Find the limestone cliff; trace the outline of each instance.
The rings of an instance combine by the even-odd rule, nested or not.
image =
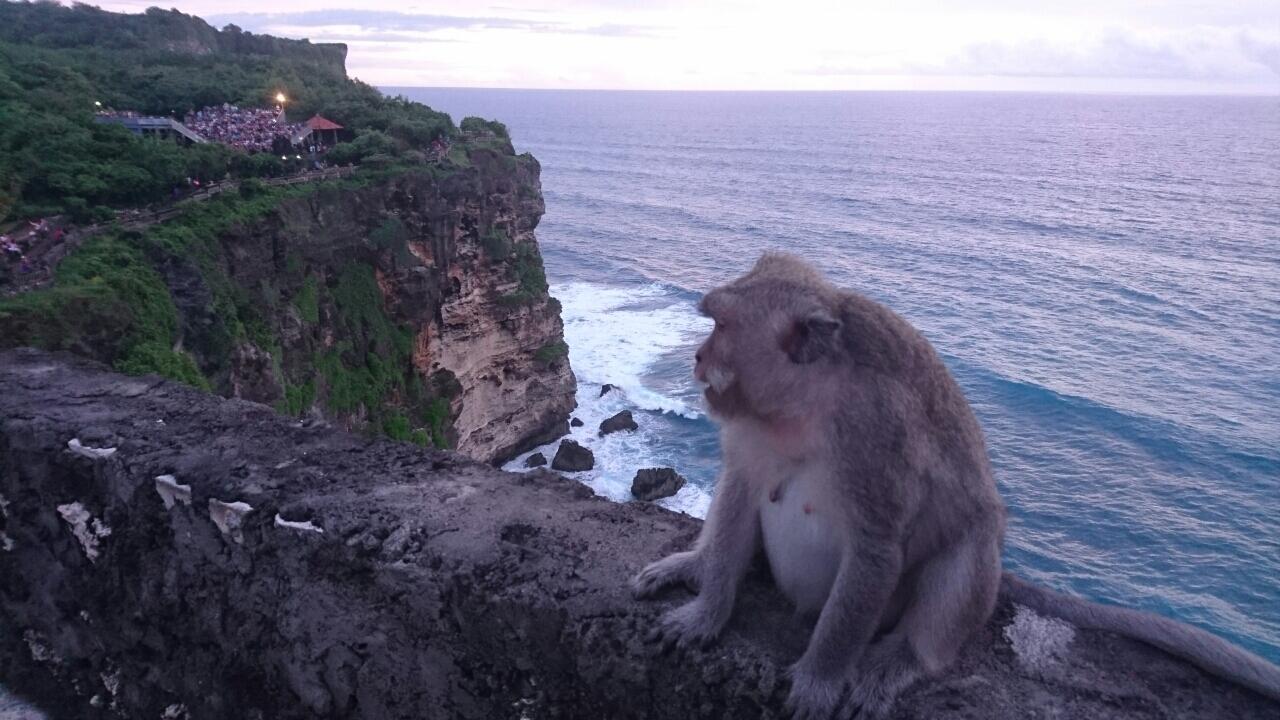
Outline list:
[[[0,305],[0,346],[30,345],[71,350],[134,372],[161,372],[228,396],[265,403],[294,416],[328,420],[346,428],[455,449],[485,461],[497,462],[567,431],[575,394],[557,301],[550,298],[534,231],[544,210],[537,161],[530,155],[515,156],[508,142],[491,139],[457,144],[449,162],[364,172],[347,179],[274,188],[246,184],[161,225],[94,238],[69,257],[59,277],[79,274],[80,284],[68,290],[57,286]],[[107,298],[94,294],[102,287],[115,288]]]
[[[470,151],[471,167],[450,174],[411,171],[361,188],[329,187],[282,202],[266,216],[220,237],[220,261],[227,277],[265,309],[269,343],[278,342],[279,366],[270,364],[271,347],[260,347],[251,334],[233,349],[227,362],[200,341],[190,346],[223,393],[279,406],[293,413],[319,412],[351,428],[373,422],[394,437],[407,426],[429,434],[434,444],[452,447],[484,461],[498,461],[566,432],[574,391],[557,303],[549,296],[534,232],[543,211],[536,159],[485,149]],[[184,323],[193,338],[203,329]],[[402,369],[409,369],[408,380],[397,382]]]
[[[172,382],[118,375],[68,356],[17,350],[0,355],[0,681],[41,701],[57,719],[162,718],[226,719],[395,718],[785,718],[786,667],[802,653],[810,629],[795,617],[760,568],[745,582],[732,623],[716,646],[661,656],[642,640],[659,613],[688,598],[675,590],[656,603],[632,600],[626,579],[646,563],[694,541],[700,521],[645,503],[612,503],[552,473],[507,474],[452,453],[357,438],[338,430],[298,426],[258,405],[221,399]],[[893,720],[1021,720],[1035,718],[1259,720],[1280,716],[1280,705],[1133,641],[1031,617],[1002,600],[995,616],[942,676],[907,691]]]

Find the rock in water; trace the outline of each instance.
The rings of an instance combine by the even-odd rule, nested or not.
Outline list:
[[[584,425],[583,421],[576,417],[573,417],[570,421],[571,427],[580,427]]]
[[[570,439],[566,439],[561,442],[552,463],[552,469],[562,471],[577,472],[589,470],[594,467],[594,456],[591,450]]]
[[[682,488],[686,481],[684,477],[671,468],[647,468],[637,471],[631,487],[631,493],[635,498],[645,501],[652,501],[673,496]]]
[[[545,466],[547,463],[545,456],[539,452],[531,455],[526,459],[524,465],[531,468]]]
[[[608,383],[606,383],[601,386],[600,397],[601,397],[613,390],[617,387]]]
[[[615,432],[626,430],[634,431],[638,429],[638,426],[629,410],[624,410],[609,418],[602,422],[599,429],[599,434],[602,436]]]

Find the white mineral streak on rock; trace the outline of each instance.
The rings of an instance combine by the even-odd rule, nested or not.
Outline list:
[[[4,531],[0,531],[0,549],[11,552],[14,547],[14,542]],[[9,501],[0,493],[0,519],[8,519],[9,515],[7,509],[9,505]]]
[[[222,533],[230,537],[237,543],[243,543],[242,525],[245,516],[254,509],[245,502],[233,502],[229,503],[214,499],[209,499],[209,516]]]
[[[323,533],[322,529],[316,526],[310,521],[290,521],[283,519],[279,514],[275,514],[275,523],[276,527],[309,532]]]
[[[118,693],[120,685],[120,671],[116,670],[110,673],[100,673],[100,677],[105,687],[114,698]]]
[[[108,458],[115,454],[117,449],[113,447],[109,448],[94,448],[82,445],[78,438],[72,438],[68,443],[68,447],[72,452],[91,459],[103,459]]]
[[[174,476],[166,474],[155,477],[156,489],[162,500],[166,509],[172,509],[177,501],[189,506],[192,501],[192,491],[190,485],[179,484]]]
[[[32,658],[37,662],[49,662],[57,664],[61,662],[61,657],[50,648],[45,637],[41,634],[33,630],[28,630],[24,632],[23,637],[27,645]]]
[[[111,528],[92,516],[79,501],[57,506],[57,510],[64,520],[71,526],[73,533],[79,541],[87,557],[93,562],[98,558],[99,554],[100,541],[111,534]]]
[[[1017,604],[1013,621],[1004,628],[1003,634],[1010,643],[1020,664],[1027,670],[1039,673],[1045,672],[1063,660],[1075,634],[1075,629],[1071,624],[1056,618],[1046,618],[1023,606]]]
[[[166,708],[161,716],[161,720],[185,720],[190,717],[188,711],[184,704],[171,704]]]

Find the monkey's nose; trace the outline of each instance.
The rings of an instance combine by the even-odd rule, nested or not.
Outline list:
[[[699,362],[698,363],[702,362],[703,358],[701,352],[696,352],[695,355],[695,362]]]

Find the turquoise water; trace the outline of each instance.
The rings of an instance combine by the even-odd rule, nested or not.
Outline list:
[[[583,479],[600,493],[624,500],[636,468],[671,464],[693,481],[669,506],[701,515],[714,484],[719,447],[689,375],[693,348],[707,327],[692,309],[700,293],[741,272],[766,248],[784,248],[811,258],[841,283],[884,301],[914,322],[940,350],[980,416],[1011,519],[1006,549],[1007,565],[1030,578],[1091,597],[1154,610],[1205,627],[1280,662],[1280,184],[1280,99],[894,93],[638,93],[411,89],[402,92],[452,114],[496,117],[509,124],[518,150],[533,152],[542,163],[547,215],[538,230],[554,292],[562,301],[586,429],[620,408],[636,409],[641,432],[599,440],[580,430],[601,464]],[[625,393],[596,397],[603,382],[621,385]]]

